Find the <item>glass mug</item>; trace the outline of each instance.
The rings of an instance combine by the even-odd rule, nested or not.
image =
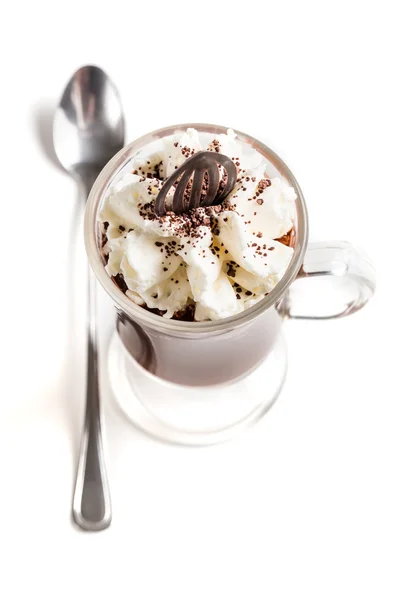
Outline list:
[[[166,319],[139,307],[125,295],[107,274],[101,251],[101,236],[98,212],[109,189],[122,175],[132,170],[131,161],[143,150],[150,154],[160,149],[160,140],[175,133],[182,133],[191,126],[203,134],[226,134],[226,127],[191,123],[160,129],[137,139],[119,152],[105,167],[94,184],[88,199],[85,218],[85,242],[90,264],[98,280],[113,300],[117,311],[116,327],[108,350],[108,376],[116,401],[125,414],[135,425],[151,435],[172,442],[197,445],[224,441],[243,428],[257,421],[271,406],[281,390],[286,375],[286,351],[281,326],[285,318],[324,319],[348,315],[363,307],[373,293],[375,286],[374,271],[367,258],[346,242],[308,243],[308,225],[306,205],[298,183],[286,165],[272,150],[256,139],[236,131],[238,140],[256,149],[267,160],[267,172],[270,177],[280,176],[296,190],[296,208],[294,253],[289,267],[275,288],[260,301],[242,313],[218,321],[188,322]]]

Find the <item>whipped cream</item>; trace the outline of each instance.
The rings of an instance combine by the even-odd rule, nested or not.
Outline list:
[[[293,249],[278,240],[293,228],[296,196],[295,190],[279,177],[269,178],[266,172],[267,164],[261,154],[238,140],[230,128],[226,134],[213,136],[211,143],[202,139],[197,130],[189,128],[186,132],[161,139],[162,149],[148,156],[142,155],[132,161],[132,173],[125,174],[110,190],[101,208],[99,217],[102,223],[108,223],[104,228],[106,240],[103,250],[107,263],[105,268],[111,277],[122,276],[127,287],[126,294],[133,301],[150,309],[156,309],[166,318],[171,318],[191,304],[195,306],[194,317],[196,321],[216,320],[240,313],[257,302],[273,289],[285,272],[292,258]],[[201,207],[184,214],[169,213],[159,218],[154,213],[154,202],[164,182],[186,159],[198,151],[207,149],[224,154],[234,161],[238,170],[238,178],[234,189],[221,206]],[[166,200],[173,198],[173,186]]]

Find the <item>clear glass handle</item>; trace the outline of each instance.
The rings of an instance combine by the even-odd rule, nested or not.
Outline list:
[[[307,249],[302,267],[297,278],[277,306],[279,313],[284,317],[308,319],[325,319],[345,316],[353,313],[363,307],[373,294],[375,289],[375,272],[369,260],[362,252],[346,242],[335,241],[310,243]]]

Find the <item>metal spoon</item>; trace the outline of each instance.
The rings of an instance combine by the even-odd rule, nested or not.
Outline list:
[[[82,199],[85,203],[92,186],[99,173],[112,156],[124,146],[124,117],[119,95],[115,86],[105,73],[100,68],[93,66],[84,66],[74,73],[66,87],[55,115],[53,127],[53,138],[55,150],[60,163],[76,180],[81,190]],[[109,526],[111,521],[111,502],[105,466],[101,431],[97,341],[96,328],[96,281],[93,273],[89,269],[88,342],[87,383],[85,420],[80,452],[73,503],[73,515],[76,522],[81,528],[88,530],[101,530]]]

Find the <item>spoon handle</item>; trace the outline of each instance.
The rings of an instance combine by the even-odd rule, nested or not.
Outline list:
[[[111,522],[111,507],[110,494],[106,471],[102,439],[100,407],[99,373],[98,362],[96,299],[96,280],[93,272],[89,268],[88,279],[89,286],[88,293],[88,343],[86,405],[85,416],[73,502],[73,516],[76,523],[85,530],[97,531],[107,528]],[[92,181],[92,177],[82,181],[87,199]]]

